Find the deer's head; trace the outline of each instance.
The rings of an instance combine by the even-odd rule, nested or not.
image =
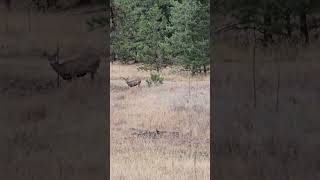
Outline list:
[[[45,53],[45,57],[46,55],[50,64],[55,64],[59,63],[59,47],[57,47],[57,49],[55,53],[53,54],[51,54]]]
[[[124,77],[120,77],[120,79],[122,79],[126,81],[130,78],[129,77],[125,78]]]

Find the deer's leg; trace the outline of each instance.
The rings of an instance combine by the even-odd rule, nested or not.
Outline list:
[[[93,79],[94,81],[95,73],[93,72],[91,72],[91,77],[90,75],[92,81]]]
[[[72,83],[76,78],[76,76],[75,72],[72,71],[71,75],[71,79]]]
[[[57,75],[57,86],[59,89],[60,85],[60,77],[58,73]]]

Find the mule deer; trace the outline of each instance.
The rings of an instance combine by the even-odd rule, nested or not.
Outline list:
[[[128,76],[128,78],[120,77],[121,79],[125,80],[128,86],[131,87],[136,86],[140,87],[141,81],[141,79],[140,78],[130,79],[130,81]]]
[[[92,53],[86,53],[82,54],[79,56],[63,59],[63,62],[60,62],[59,53],[59,47],[57,47],[57,50],[55,54],[51,55],[46,54],[48,58],[49,63],[54,70],[57,74],[57,86],[59,87],[60,82],[59,77],[60,76],[65,80],[71,80],[85,76],[89,72],[91,76],[91,80],[93,80],[99,66],[100,62],[101,61],[99,56]]]

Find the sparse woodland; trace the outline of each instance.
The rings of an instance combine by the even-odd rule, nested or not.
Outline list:
[[[317,138],[319,134],[319,112],[318,108],[320,104],[319,93],[319,40],[319,1],[299,0],[295,1],[283,0],[278,1],[268,0],[214,0],[211,7],[211,46],[212,60],[214,64],[213,75],[214,82],[213,86],[213,128],[214,158],[214,172],[210,175],[217,179],[238,179],[242,177],[249,179],[319,179],[319,168],[318,164],[320,157],[317,152],[319,142]]]
[[[140,1],[114,0],[111,4],[111,46],[113,58],[125,63],[131,61],[141,64],[140,68],[146,70],[155,70],[158,72],[165,67],[175,65],[180,66],[184,69],[192,72],[192,74],[203,73],[207,73],[209,64],[209,55],[208,51],[209,43],[209,1],[204,1],[194,0],[190,1],[184,0],[180,1],[174,0],[166,0],[150,1],[146,0]],[[88,22],[93,28],[96,24],[100,24],[104,21],[98,21],[99,18],[92,18],[97,23]]]
[[[244,0],[236,1],[230,0],[226,1],[220,0],[215,0],[213,4],[213,14],[227,17],[222,24],[215,28],[215,33],[226,31],[255,31],[257,35],[257,39],[262,45],[267,46],[275,43],[279,43],[287,40],[293,43],[305,44],[309,44],[311,40],[319,38],[320,18],[319,13],[320,9],[320,5],[319,1],[311,0],[299,0],[295,1],[283,0],[278,1],[272,0]]]

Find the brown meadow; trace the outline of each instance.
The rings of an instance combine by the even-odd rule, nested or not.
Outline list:
[[[112,179],[209,179],[210,175],[210,158],[209,137],[210,129],[209,127],[210,113],[209,76],[190,78],[190,88],[187,74],[174,72],[170,67],[162,72],[165,79],[164,84],[157,87],[148,87],[145,80],[150,74],[143,71],[138,71],[136,65],[111,64],[111,86],[111,151],[111,174]],[[140,87],[135,87],[129,88],[126,84],[124,80],[120,80],[120,76],[135,76],[144,79]]]

